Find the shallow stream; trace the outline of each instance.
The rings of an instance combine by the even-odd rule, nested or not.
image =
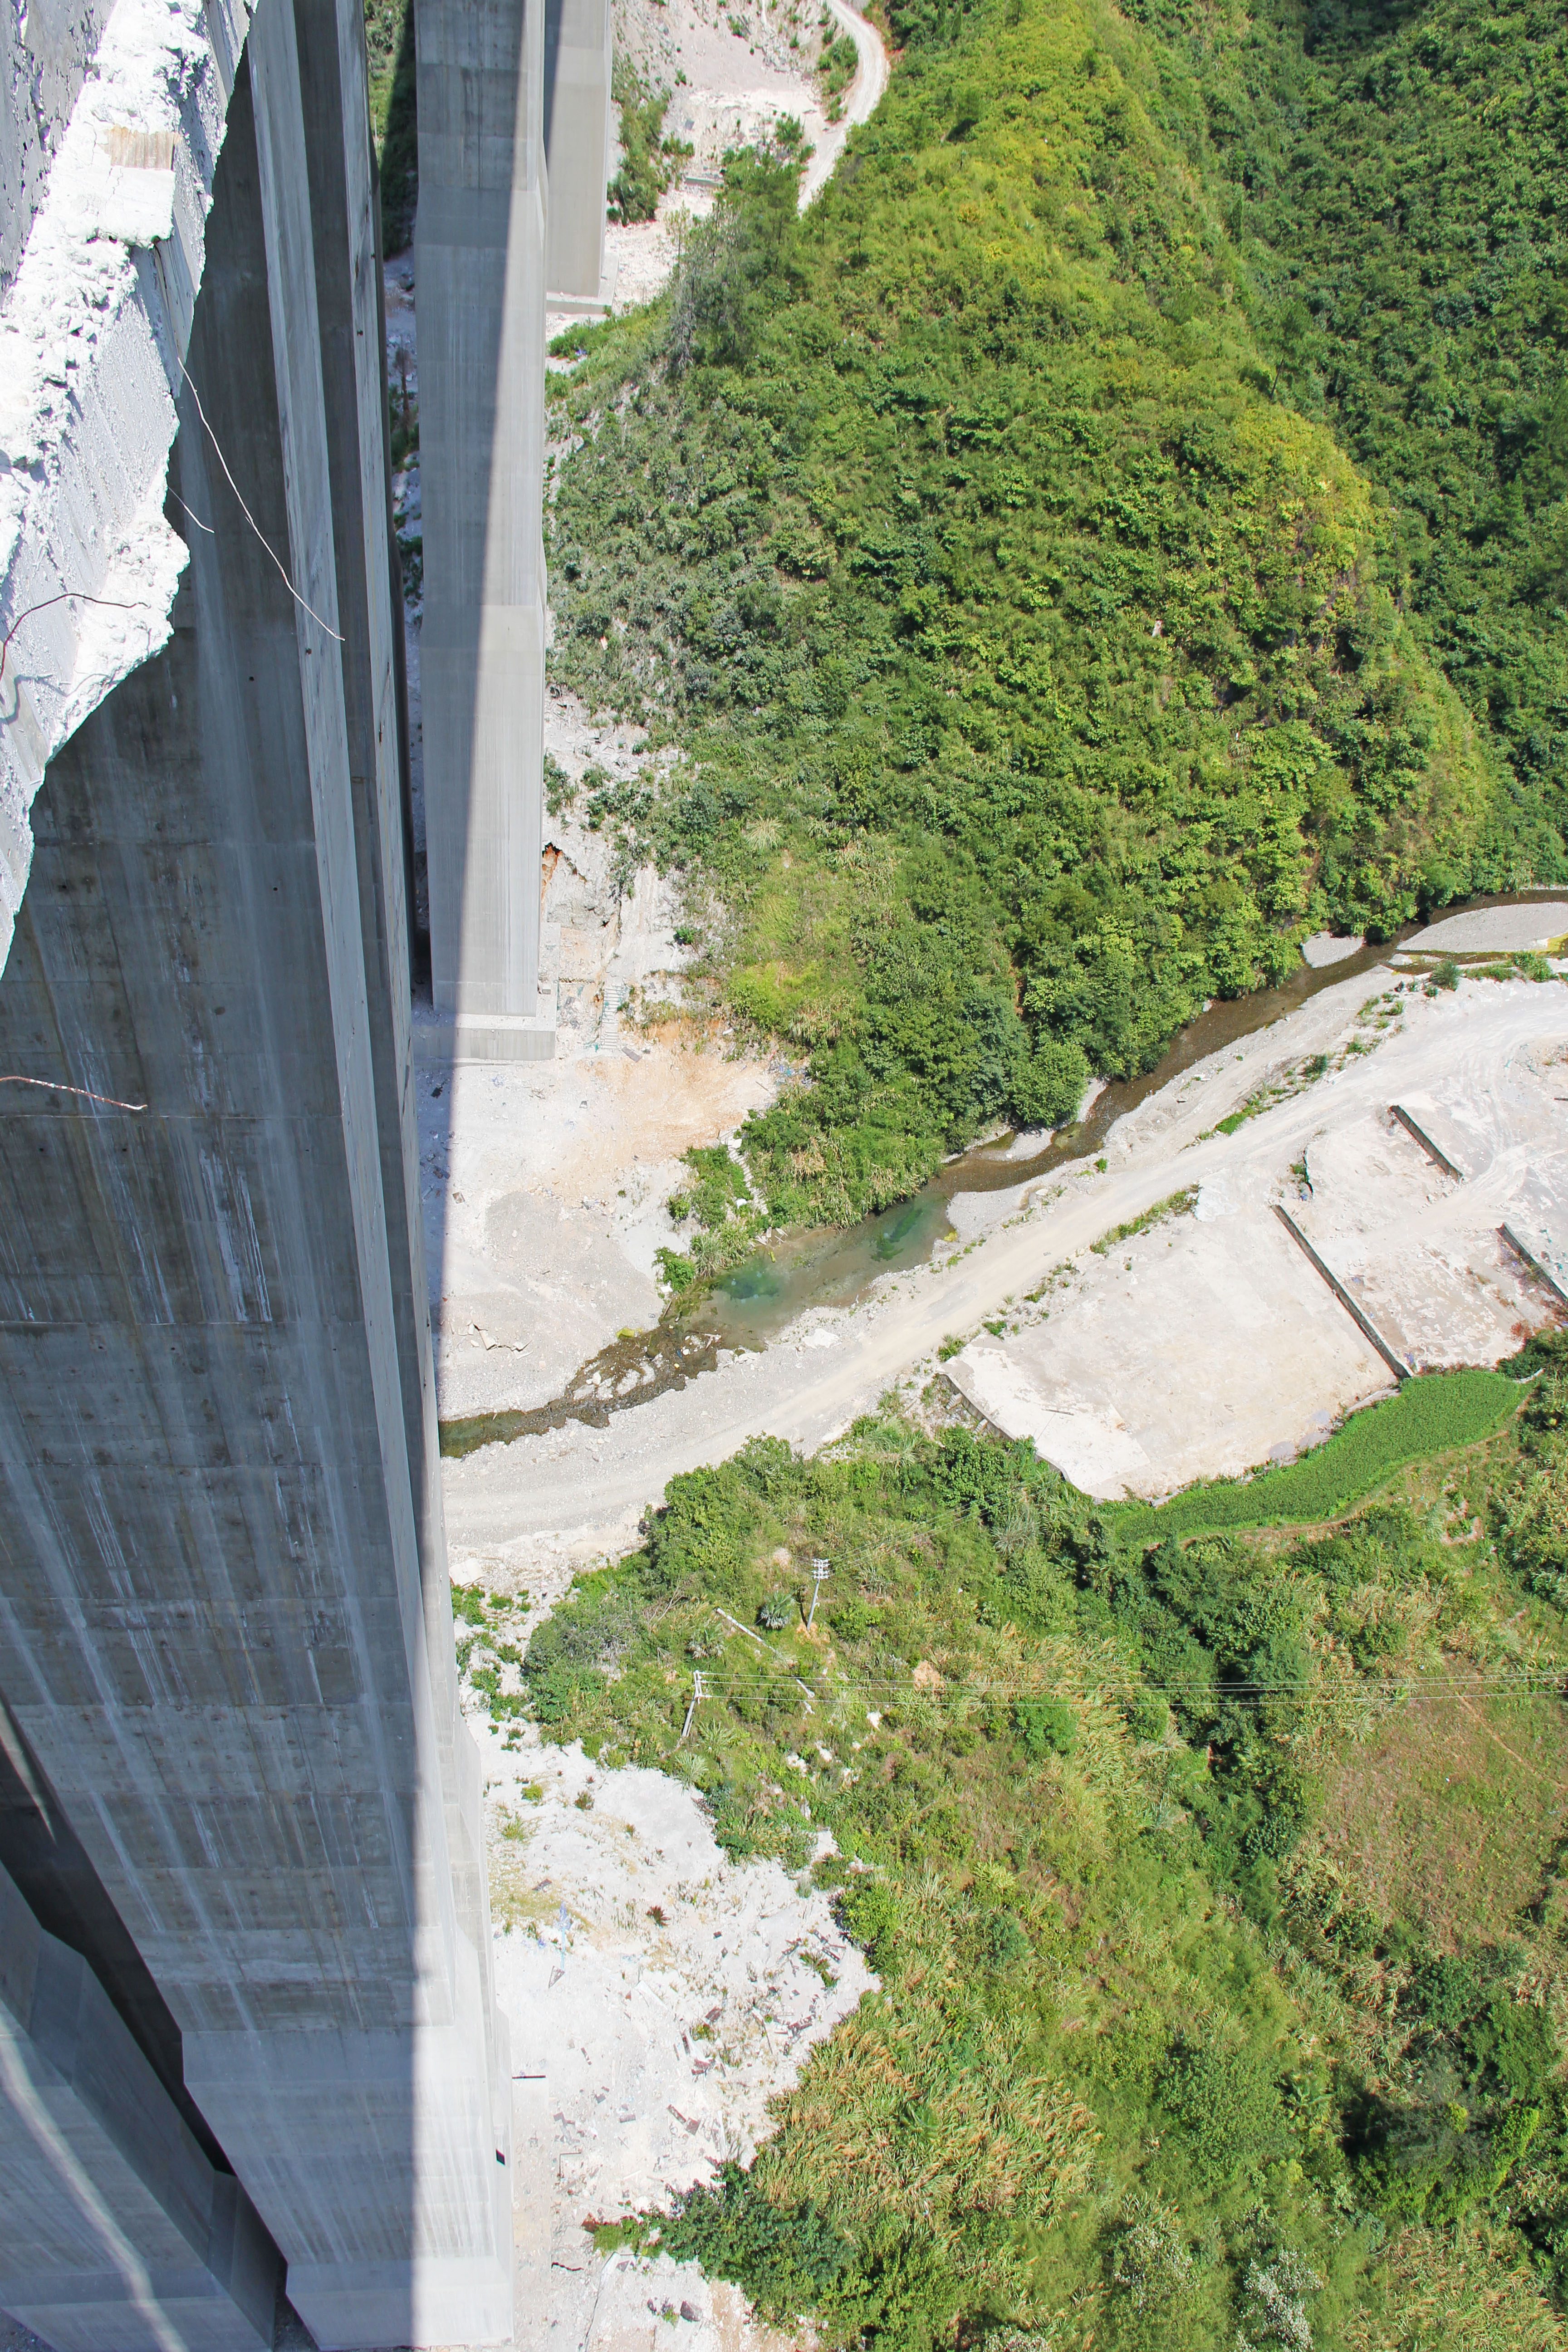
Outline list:
[[[1321,990],[1384,967],[1399,947],[1414,940],[1424,926],[1413,923],[1391,941],[1364,947],[1342,961],[1317,970],[1305,963],[1280,987],[1213,1003],[1176,1035],[1160,1061],[1142,1077],[1103,1085],[1081,1122],[1057,1131],[1034,1153],[1018,1152],[1011,1134],[971,1148],[945,1162],[918,1193],[846,1229],[813,1229],[794,1234],[736,1266],[689,1309],[670,1314],[652,1331],[616,1340],[580,1368],[562,1394],[543,1407],[442,1423],[442,1453],[461,1455],[484,1444],[557,1428],[574,1419],[604,1427],[614,1412],[646,1402],[715,1365],[720,1348],[762,1349],[804,1310],[849,1306],[880,1276],[924,1264],[939,1239],[952,1231],[947,1204],[957,1194],[1004,1191],[1033,1181],[1062,1164],[1097,1153],[1115,1122],[1193,1065],[1296,1011]],[[1440,910],[1444,917],[1477,908],[1527,904],[1549,892],[1486,897]]]

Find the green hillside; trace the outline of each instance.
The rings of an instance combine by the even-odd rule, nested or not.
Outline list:
[[[1175,36],[1203,91],[1205,135],[1260,289],[1260,329],[1279,369],[1277,393],[1325,422],[1357,464],[1393,497],[1395,522],[1386,576],[1403,585],[1415,634],[1485,723],[1511,774],[1505,824],[1526,853],[1555,869],[1568,796],[1568,20],[1547,0],[1446,0],[1419,8],[1271,1],[1248,19],[1135,2],[1133,10]]]
[[[552,551],[558,677],[682,754],[663,788],[591,792],[590,815],[716,887],[726,915],[707,924],[710,975],[734,1014],[810,1055],[813,1080],[752,1126],[751,1160],[778,1218],[847,1218],[907,1192],[949,1147],[996,1118],[1058,1118],[1089,1073],[1145,1068],[1201,1001],[1281,978],[1315,925],[1386,928],[1449,896],[1563,872],[1550,713],[1563,615],[1520,600],[1544,531],[1514,498],[1521,552],[1466,642],[1531,645],[1529,695],[1500,714],[1458,652],[1443,565],[1415,547],[1398,467],[1312,364],[1330,337],[1267,236],[1314,198],[1331,84],[1290,26],[1148,3],[1146,25],[1089,1],[896,18],[910,43],[882,107],[816,207],[795,220],[794,152],[734,159],[720,217],[693,238],[674,290],[649,312],[568,342],[587,354],[556,386],[560,426],[581,437],[555,476]],[[1362,247],[1325,200],[1318,243],[1346,268]],[[1291,42],[1319,146],[1292,131]],[[1241,194],[1253,149],[1273,160],[1268,204]],[[1478,203],[1485,160],[1456,143],[1454,171]],[[1219,131],[1247,122],[1246,156]]]
[[[652,2242],[742,2284],[770,2319],[813,2314],[822,2345],[894,2352],[983,2346],[994,2352],[1562,2352],[1568,2254],[1562,1694],[1568,1571],[1568,1396],[1559,1341],[1508,1429],[1404,1468],[1376,1501],[1341,1524],[1190,1541],[1094,1508],[1020,1447],[878,1419],[814,1462],[763,1439],[729,1465],[674,1479],[635,1557],[584,1577],[529,1643],[521,1701],[479,1675],[502,1719],[526,1708],[552,1739],[581,1738],[605,1769],[630,1761],[678,1774],[702,1793],[721,1846],[805,1871],[824,1829],[838,1855],[815,1866],[882,1982],[808,2062],[754,2163],[655,2216],[601,2215],[604,2242]],[[813,1633],[802,1623],[810,1561],[833,1568]],[[723,2024],[707,2024],[707,2055],[727,2066]],[[682,1738],[697,1671],[707,1693]]]

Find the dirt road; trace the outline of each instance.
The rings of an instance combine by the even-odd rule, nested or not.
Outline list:
[[[1266,1164],[1282,1179],[1314,1138],[1423,1090],[1459,1109],[1467,1088],[1477,1105],[1508,1097],[1510,1058],[1537,1045],[1553,1053],[1568,1044],[1568,1002],[1560,984],[1466,982],[1453,994],[1403,996],[1400,1024],[1380,1034],[1356,1031],[1356,1015],[1383,975],[1363,975],[1322,992],[1291,1017],[1184,1073],[1113,1129],[1101,1162],[1060,1170],[1038,1187],[955,1204],[967,1242],[941,1262],[885,1282],[853,1310],[809,1315],[765,1352],[723,1358],[719,1370],[595,1429],[577,1424],[446,1465],[448,1532],[459,1557],[522,1560],[545,1535],[579,1558],[623,1540],[673,1473],[725,1458],[756,1433],[771,1433],[809,1449],[828,1441],[900,1379],[926,1377],[945,1338],[968,1334],[1058,1265],[1171,1193]],[[1360,1039],[1345,1066],[1226,1135],[1211,1130],[1288,1066]],[[1327,1401],[1287,1382],[1280,1439],[1299,1438]],[[1507,1197],[1509,1169],[1499,1168],[1498,1198]]]
[[[889,68],[886,49],[876,28],[845,0],[825,0],[829,12],[855,41],[859,59],[857,74],[847,92],[844,114],[839,123],[823,131],[801,183],[800,205],[804,212],[830,176],[846,144],[850,129],[868,121],[887,89]]]

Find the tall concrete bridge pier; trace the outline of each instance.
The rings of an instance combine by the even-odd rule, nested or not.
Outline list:
[[[433,999],[443,1049],[464,1058],[544,1058],[553,1052],[553,1019],[540,1020],[539,971],[546,591],[542,542],[546,191],[542,121],[544,0],[416,0],[420,187],[416,231],[425,605],[421,651]]]
[[[515,2219],[508,2032],[492,1999],[478,1762],[458,1708],[413,1118],[396,571],[391,533],[376,205],[359,0],[118,0],[112,15],[85,3],[67,31],[36,10],[2,105],[0,176],[26,231],[0,240],[0,2305],[63,2352],[247,2352],[271,2343],[282,2295],[322,2348],[511,2343]],[[456,748],[461,841],[429,810],[439,992],[487,1051],[526,1051],[537,970],[543,578],[540,540],[545,249],[542,0],[421,0],[421,293],[427,562],[426,729]]]
[[[544,661],[547,614],[542,535],[545,294],[598,297],[603,271],[605,182],[611,155],[609,0],[416,0],[420,193],[416,236],[425,607],[421,654],[434,1028],[421,1033],[421,1050],[445,1056],[502,1060],[548,1058],[554,1047],[554,1004],[542,996],[540,970]]]
[[[550,195],[545,272],[553,306],[598,310],[605,290],[605,198],[615,147],[611,101],[612,37],[610,0],[547,0],[544,49],[543,132]]]

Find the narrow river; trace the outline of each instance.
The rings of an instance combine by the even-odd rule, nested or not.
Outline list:
[[[544,1406],[442,1423],[442,1452],[458,1457],[482,1444],[543,1432],[574,1420],[604,1427],[614,1412],[647,1402],[716,1365],[720,1349],[762,1349],[805,1308],[847,1307],[880,1276],[921,1265],[951,1225],[947,1205],[955,1195],[1007,1190],[1035,1181],[1059,1165],[1094,1155],[1118,1119],[1204,1058],[1295,1012],[1321,990],[1384,968],[1400,946],[1417,944],[1424,926],[1417,922],[1389,941],[1365,946],[1342,961],[1317,970],[1305,963],[1280,987],[1215,1003],[1177,1034],[1159,1062],[1144,1076],[1103,1085],[1082,1122],[1058,1131],[1034,1154],[1017,1154],[1011,1135],[973,1147],[947,1161],[915,1196],[847,1228],[811,1229],[792,1235],[740,1265],[684,1313],[668,1315],[654,1330],[615,1341],[580,1368],[562,1393]],[[1562,895],[1547,890],[1479,898],[1440,910],[1443,918],[1484,908],[1525,905]]]

